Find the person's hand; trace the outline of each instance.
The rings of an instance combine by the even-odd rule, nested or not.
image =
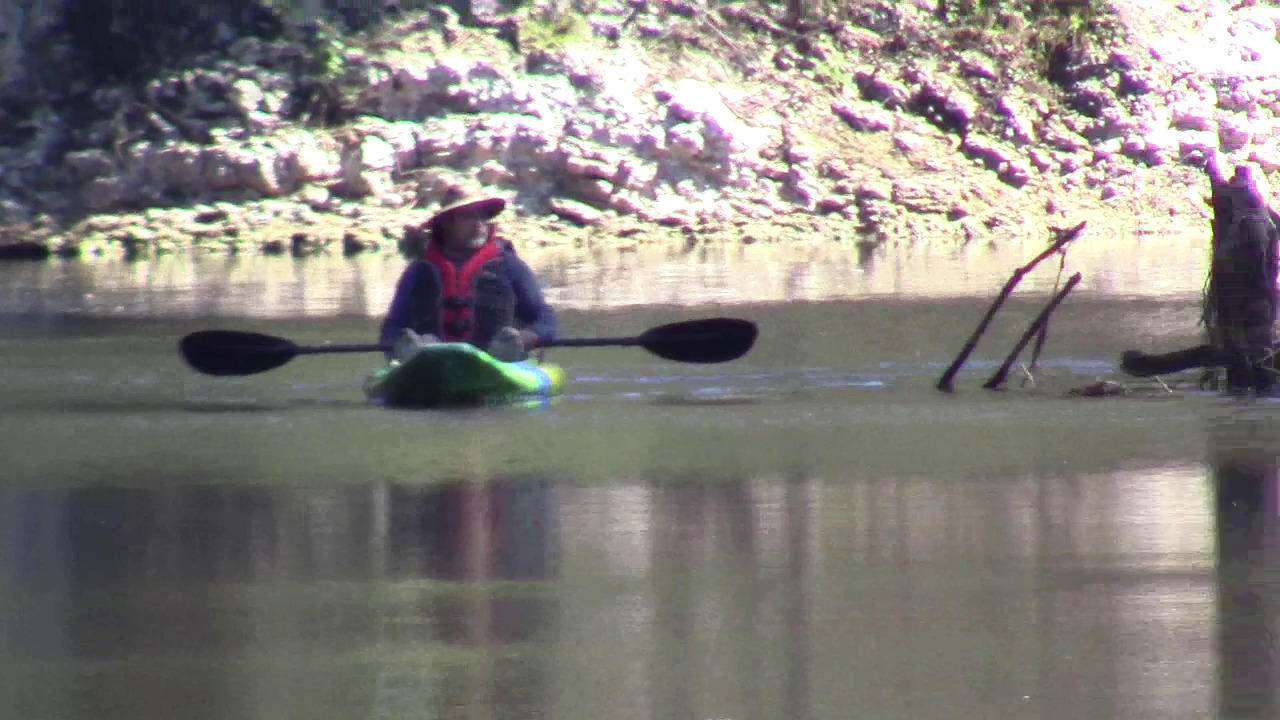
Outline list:
[[[487,352],[495,358],[507,362],[513,362],[524,359],[527,351],[524,342],[523,333],[515,328],[508,326],[500,329],[489,344]]]
[[[526,351],[534,349],[539,345],[539,338],[537,334],[529,330],[521,330],[519,333],[521,346]]]

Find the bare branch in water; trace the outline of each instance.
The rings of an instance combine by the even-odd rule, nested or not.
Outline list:
[[[1026,264],[1015,271],[1000,292],[959,354],[939,379],[936,387],[943,392],[953,392],[954,378],[973,351],[981,337],[997,312],[1025,275],[1032,271],[1039,263],[1057,253],[1064,252],[1065,247],[1071,242],[1076,239],[1086,226],[1086,222],[1082,221],[1076,226],[1067,230],[1054,229],[1058,234],[1057,238],[1049,247]]]

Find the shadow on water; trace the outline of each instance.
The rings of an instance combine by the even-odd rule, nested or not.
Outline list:
[[[1210,463],[1216,493],[1219,669],[1218,712],[1221,718],[1280,718],[1280,610],[1280,457],[1272,423],[1248,418],[1210,429]]]
[[[110,486],[0,493],[0,570],[4,576],[0,604],[8,634],[0,644],[0,666],[11,679],[26,679],[0,695],[0,710],[28,709],[24,717],[76,717],[64,699],[73,696],[97,718],[273,716],[271,708],[288,717],[366,716],[430,706],[435,718],[473,712],[509,717],[511,708],[534,711],[546,703],[547,669],[534,653],[511,652],[555,631],[558,609],[545,584],[558,576],[557,502],[552,483],[542,478],[508,477],[420,486],[373,483],[315,490],[200,484],[158,490]]]

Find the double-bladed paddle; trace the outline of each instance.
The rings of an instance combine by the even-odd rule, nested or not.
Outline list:
[[[264,372],[281,366],[300,355],[332,353],[387,352],[390,347],[379,344],[342,344],[311,346],[298,345],[287,339],[259,333],[228,330],[203,330],[186,335],[179,342],[180,353],[189,366],[200,373],[217,376],[241,376]],[[539,347],[639,346],[664,359],[688,363],[722,363],[742,357],[753,347],[758,332],[756,324],[747,320],[728,318],[711,318],[677,322],[652,328],[637,336],[606,338],[566,338],[543,343]]]

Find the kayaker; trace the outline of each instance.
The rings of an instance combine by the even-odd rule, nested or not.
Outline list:
[[[389,359],[414,346],[441,340],[451,342],[464,341],[485,349],[497,359],[509,362],[525,359],[531,349],[558,336],[558,324],[553,309],[547,304],[531,268],[517,255],[511,243],[500,237],[492,220],[507,207],[501,197],[456,200],[439,211],[421,226],[427,235],[423,256],[409,263],[400,277],[390,308],[381,326],[380,343],[395,348],[387,354]]]

